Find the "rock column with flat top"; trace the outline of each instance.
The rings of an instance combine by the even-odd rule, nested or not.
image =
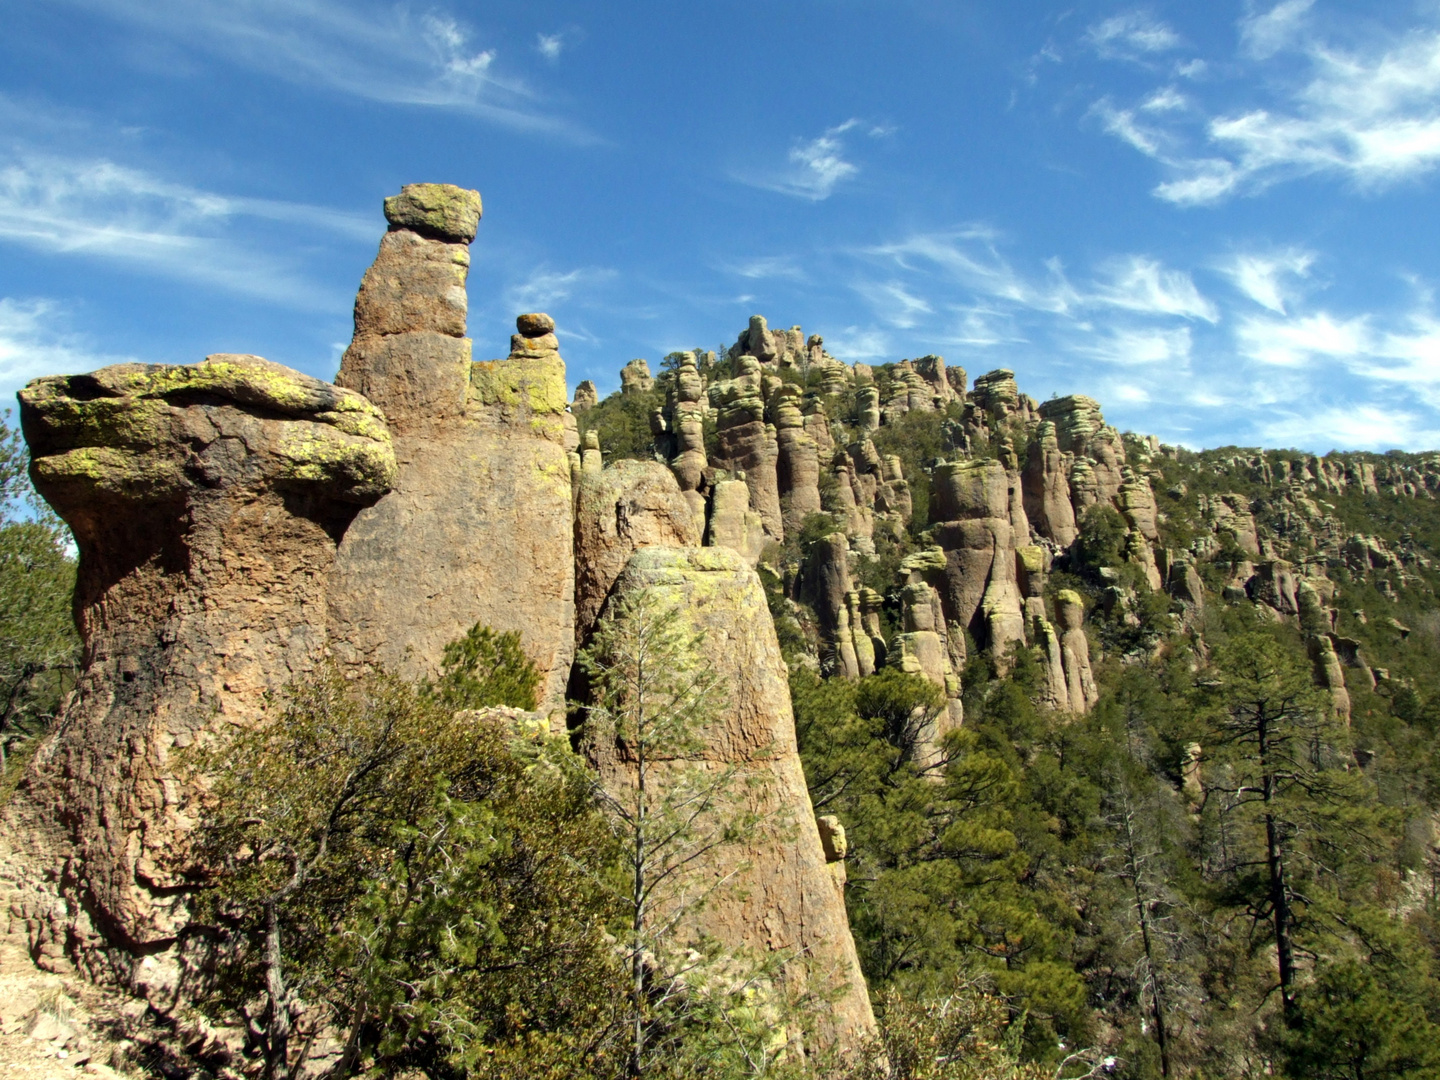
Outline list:
[[[77,692],[26,778],[39,818],[59,827],[75,848],[61,887],[69,919],[65,952],[93,974],[121,979],[163,1001],[175,988],[178,968],[171,948],[186,920],[176,857],[194,820],[174,756],[199,738],[254,724],[262,716],[265,695],[312,669],[324,656],[328,609],[324,586],[338,540],[356,513],[386,493],[397,469],[381,412],[362,397],[253,356],[217,355],[189,366],[124,364],[83,375],[36,379],[19,394],[35,485],[71,528],[80,553],[75,608],[85,654]]]

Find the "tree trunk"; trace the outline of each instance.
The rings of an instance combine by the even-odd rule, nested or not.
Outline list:
[[[1272,807],[1276,794],[1276,783],[1271,755],[1268,718],[1261,715],[1258,726],[1260,766],[1262,771],[1262,795],[1265,806],[1265,819],[1268,878],[1268,897],[1272,911],[1282,1009],[1287,1026],[1295,1023],[1294,981],[1294,961],[1290,930],[1291,921],[1282,836]]]
[[[266,1080],[277,1080],[286,1069],[291,1020],[288,997],[283,974],[278,902],[266,904],[266,947],[267,993],[270,1011],[267,1035]]]
[[[1127,791],[1126,792],[1123,812],[1128,868],[1132,883],[1134,903],[1142,934],[1142,941],[1151,987],[1152,1011],[1156,1026],[1156,1037],[1161,1059],[1162,1076],[1170,1077],[1168,1037],[1159,974],[1155,962],[1149,915],[1141,882],[1142,860],[1137,847],[1134,826],[1134,811]]]
[[[646,767],[647,733],[642,729],[645,722],[643,685],[637,677],[635,738],[637,795],[634,842],[632,896],[632,1005],[633,1039],[629,1072],[632,1077],[641,1077],[644,1067],[645,1039],[645,1016],[644,941],[646,917],[646,861],[649,856],[647,845]]]

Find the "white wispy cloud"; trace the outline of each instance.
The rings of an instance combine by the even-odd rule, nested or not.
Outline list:
[[[270,254],[231,236],[231,227],[240,217],[282,222],[308,232],[318,231],[355,238],[373,239],[379,229],[375,221],[327,208],[273,200],[237,197],[204,191],[104,159],[70,158],[24,152],[0,159],[0,242],[16,243],[50,255],[102,258],[186,281],[191,281],[301,309],[342,309],[346,300],[301,274],[287,254]]]
[[[1285,315],[1287,299],[1293,294],[1290,278],[1307,278],[1316,258],[1314,254],[1303,250],[1291,249],[1274,254],[1265,255],[1250,253],[1237,255],[1223,263],[1221,268],[1239,290],[1256,303],[1278,314]]]
[[[977,348],[989,349],[1002,345],[1023,345],[1026,339],[1016,324],[1014,313],[986,303],[952,305],[953,321],[936,339],[947,347],[952,345],[968,349]]]
[[[1383,450],[1399,447],[1418,449],[1440,446],[1440,428],[1433,417],[1385,404],[1348,404],[1300,411],[1279,411],[1258,425],[1257,431],[1269,446],[1308,446],[1322,453],[1329,448]]]
[[[845,358],[849,362],[883,361],[894,358],[889,336],[884,332],[873,327],[864,328],[852,325],[825,337],[826,348],[832,355]]]
[[[1420,403],[1440,409],[1440,320],[1431,309],[1420,307],[1387,320],[1373,313],[1349,316],[1318,310],[1283,318],[1258,317],[1241,320],[1236,332],[1236,343],[1241,355],[1264,365],[1293,369],[1313,374],[1320,365],[1327,362],[1340,365],[1350,376],[1359,401],[1378,391],[1395,392],[1412,405]]]
[[[536,49],[546,59],[552,61],[558,60],[563,50],[565,42],[563,33],[549,34],[542,33],[537,35]]]
[[[1132,108],[1117,106],[1110,97],[1099,99],[1091,110],[1108,132],[1162,165],[1170,176],[1154,187],[1155,196],[1178,205],[1201,205],[1256,191],[1302,175],[1331,174],[1367,188],[1382,187],[1427,173],[1440,166],[1440,30],[1419,27],[1366,50],[1334,46],[1302,32],[1311,0],[1288,0],[1262,13],[1249,16],[1241,22],[1241,57],[1266,62],[1283,48],[1293,49],[1308,68],[1308,75],[1264,103],[1234,111],[1212,111],[1190,99],[1181,100],[1169,86],[1157,89]],[[1254,94],[1269,95],[1270,81],[1255,81]]]
[[[1105,363],[1127,367],[1163,365],[1166,377],[1172,380],[1188,367],[1192,351],[1192,338],[1190,328],[1182,326],[1173,328],[1155,327],[1116,327],[1091,336],[1088,340],[1074,342],[1075,351]]]
[[[476,43],[474,33],[454,16],[434,9],[417,14],[408,6],[334,0],[64,0],[74,6],[133,25],[143,32],[291,82],[312,84],[371,101],[459,110],[511,127],[585,140],[590,137],[549,110],[539,94],[521,79],[498,71],[496,46]]]
[[[289,223],[298,231],[372,240],[378,229],[375,221],[323,207],[207,192],[102,158],[73,158],[24,153],[0,158],[0,242],[18,243],[48,255],[90,256],[304,310],[330,310],[344,306],[345,299],[305,277],[289,254],[265,252],[233,236],[233,224],[243,217]]]
[[[854,329],[828,343],[835,355],[848,359],[894,359],[898,355],[881,347],[897,340],[913,351],[932,347],[960,366],[1004,364],[1022,372],[1022,386],[1092,394],[1105,403],[1113,421],[1198,446],[1224,441],[1301,446],[1309,450],[1378,446],[1424,449],[1440,426],[1440,321],[1433,291],[1423,280],[1411,280],[1408,301],[1356,310],[1317,303],[1315,295],[1336,285],[1313,280],[1323,253],[1297,247],[1240,249],[1181,268],[1149,254],[1115,255],[1083,268],[1066,268],[1056,259],[1025,263],[1010,256],[1011,241],[992,227],[971,225],[913,234],[848,253],[861,268],[856,291],[871,310],[865,338]],[[1344,422],[1328,413],[1339,387],[1360,420]],[[1324,418],[1311,429],[1287,423],[1312,408]],[[1370,421],[1389,412],[1400,417],[1390,433]],[[1209,291],[1206,286],[1222,280],[1235,287]]]
[[[1146,314],[1179,316],[1187,319],[1198,318],[1213,323],[1219,320],[1218,310],[1212,302],[1200,294],[1188,272],[1165,269],[1158,260],[1133,255],[1109,261],[1103,268],[1103,277],[1099,280],[1093,293],[1093,302]]]
[[[1301,366],[1319,358],[1347,359],[1360,356],[1369,351],[1371,338],[1367,320],[1364,316],[1349,318],[1338,318],[1325,311],[1283,319],[1254,317],[1241,320],[1236,332],[1237,343],[1243,355],[1262,364],[1291,367]]]
[[[1138,254],[1103,260],[1090,284],[1073,284],[1059,260],[1047,260],[1042,274],[1020,272],[999,252],[999,235],[979,225],[954,230],[913,234],[901,240],[865,249],[864,255],[918,275],[933,269],[983,296],[1024,308],[1077,319],[1089,310],[1115,308],[1144,315],[1170,316],[1216,322],[1220,315],[1214,303],[1200,293],[1189,272],[1167,268],[1158,260]],[[895,281],[870,283],[859,290],[878,305],[888,302],[900,286]],[[915,313],[922,309],[912,304],[906,309]]]
[[[1271,8],[1251,13],[1241,19],[1239,26],[1242,50],[1256,59],[1267,59],[1293,43],[1304,24],[1307,15],[1314,4],[1314,0],[1284,0]]]
[[[1086,32],[1085,41],[1102,56],[1134,59],[1170,51],[1180,46],[1182,42],[1178,34],[1167,25],[1146,12],[1137,10],[1116,15],[1092,25]]]
[[[847,158],[846,134],[859,129],[871,138],[878,138],[891,133],[894,129],[876,125],[865,126],[858,118],[851,118],[814,138],[798,140],[788,153],[786,163],[778,169],[770,170],[747,167],[731,173],[733,178],[745,184],[817,202],[828,198],[840,184],[858,174],[860,168]]]
[[[908,329],[918,325],[922,316],[933,315],[933,310],[927,301],[916,295],[901,282],[889,281],[884,283],[870,282],[857,283],[854,287],[879,313],[884,322],[901,329]]]
[[[506,310],[517,314],[545,310],[570,300],[578,291],[612,279],[615,275],[614,270],[593,267],[579,268],[567,271],[554,271],[543,267],[534,271],[526,278],[507,287],[502,295]]]
[[[1190,99],[1171,85],[1160,89],[1151,94],[1140,106],[1141,111],[1152,113],[1171,112],[1188,108],[1190,104]]]
[[[999,250],[999,234],[986,227],[973,225],[951,230],[915,233],[900,240],[865,249],[862,255],[890,262],[902,269],[912,272],[937,269],[953,280],[983,295],[1010,302],[1024,307],[1055,312],[1067,312],[1078,299],[1057,262],[1050,265],[1048,279],[1036,281],[1015,270]]]
[[[15,392],[32,379],[49,374],[87,372],[106,365],[135,360],[131,357],[103,353],[95,348],[87,337],[70,329],[70,316],[61,304],[53,299],[2,297],[0,301],[0,405],[11,407]]]
[[[805,274],[792,255],[755,257],[725,262],[719,266],[724,271],[746,279],[754,280],[773,279],[805,280]]]
[[[828,198],[837,184],[858,172],[858,167],[844,159],[845,148],[840,136],[856,125],[853,120],[830,129],[815,139],[800,143],[789,152],[789,161],[795,168],[790,174],[785,186],[792,192],[816,200]]]

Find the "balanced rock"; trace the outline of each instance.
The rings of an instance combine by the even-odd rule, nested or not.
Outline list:
[[[384,213],[393,230],[403,230],[449,242],[469,243],[474,240],[483,211],[479,192],[445,184],[411,184],[403,186],[399,195],[388,197],[384,203]]]
[[[343,360],[337,382],[360,390],[384,409],[395,431],[399,470],[392,492],[358,516],[341,542],[328,587],[331,648],[344,665],[382,665],[413,677],[435,674],[445,645],[479,622],[500,631],[519,631],[525,651],[544,674],[542,709],[558,715],[564,699],[574,641],[571,467],[567,454],[565,369],[550,316],[536,313],[519,317],[509,359],[473,363],[463,324],[378,335],[358,320],[355,337]],[[429,259],[426,237],[393,222],[376,263],[366,275],[360,293],[399,310],[417,307],[410,291],[430,288],[430,279],[396,258]],[[446,243],[456,268],[469,266],[464,242]]]

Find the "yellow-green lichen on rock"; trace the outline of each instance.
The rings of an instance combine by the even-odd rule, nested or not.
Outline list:
[[[1036,574],[1045,572],[1045,554],[1044,549],[1037,545],[1029,545],[1017,548],[1016,552],[1020,565],[1027,574]]]
[[[323,424],[286,425],[276,451],[282,462],[277,476],[287,480],[321,484],[341,484],[352,498],[378,497],[390,489],[396,476],[396,460],[388,438],[383,443],[349,435]]]
[[[481,197],[478,191],[447,184],[412,184],[403,186],[399,195],[387,197],[384,203],[384,213],[392,228],[403,228],[442,239],[468,243],[474,239],[482,213]]]
[[[469,396],[471,407],[493,407],[522,408],[533,414],[563,415],[568,402],[563,361],[557,353],[552,352],[532,358],[478,361],[471,364]]]
[[[380,411],[360,395],[251,355],[217,354],[196,365],[114,365],[89,374],[36,380],[20,392],[22,426],[32,451],[32,476],[46,497],[85,488],[107,496],[144,500],[169,497],[188,488],[213,489],[234,486],[256,489],[275,482],[328,486],[331,497],[350,502],[369,502],[390,488],[396,466],[389,434]]]
[[[180,461],[151,454],[138,454],[103,446],[82,447],[63,453],[35,459],[31,472],[37,487],[43,492],[55,486],[79,484],[105,494],[134,499],[156,499],[179,493],[186,485]]]

